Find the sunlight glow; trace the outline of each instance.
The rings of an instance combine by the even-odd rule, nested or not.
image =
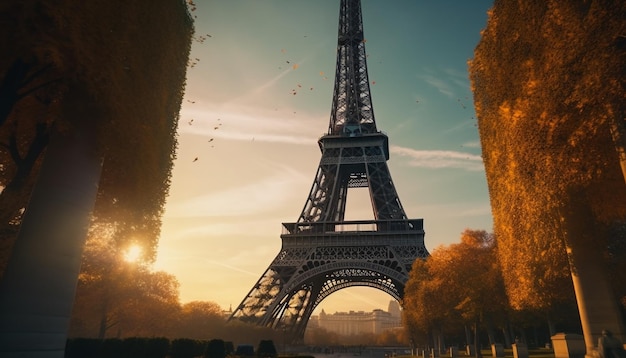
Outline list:
[[[126,251],[124,255],[124,260],[128,262],[136,262],[140,260],[142,255],[142,247],[136,244],[132,244]]]

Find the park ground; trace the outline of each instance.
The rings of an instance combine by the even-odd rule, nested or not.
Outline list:
[[[353,358],[357,357],[364,358],[388,358],[392,357],[399,358],[422,358],[422,355],[417,355],[403,354],[399,352],[395,352],[391,349],[380,347],[373,347],[369,348],[365,348],[361,353],[352,353],[348,352],[344,353],[333,353],[329,354],[317,353],[312,354],[313,357],[318,358]],[[555,357],[553,349],[541,348],[529,349],[529,358],[553,358]],[[491,350],[480,350],[484,358],[492,358],[492,354]],[[504,352],[505,353],[504,358],[513,358],[513,353],[512,349],[505,349]],[[460,353],[456,358],[473,358],[462,353]],[[443,354],[438,358],[449,358],[449,355]],[[429,358],[428,354],[425,358]]]

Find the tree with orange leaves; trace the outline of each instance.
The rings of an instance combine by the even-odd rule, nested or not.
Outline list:
[[[614,242],[622,240],[626,218],[625,152],[626,124],[626,70],[625,64],[626,5],[623,1],[601,0],[565,2],[555,0],[515,2],[496,0],[470,66],[484,161],[501,261],[509,298],[514,308],[545,308],[569,290],[567,281],[571,278],[576,296],[588,354],[592,352],[603,328],[608,328],[624,338],[624,326],[605,263],[607,257],[623,256],[623,252],[609,251],[620,247]],[[614,275],[623,283],[624,273],[613,271]]]
[[[149,12],[138,2],[10,0],[0,3],[2,29],[0,67],[0,185],[5,189],[0,194],[0,240],[3,245],[0,270],[6,266],[0,285],[0,354],[60,356],[63,352],[81,258],[81,252],[95,207],[96,217],[124,233],[136,233],[145,242],[146,256],[154,256],[164,202],[168,190],[176,141],[175,133],[182,97],[193,26],[186,3],[176,0],[151,1]],[[127,240],[132,235],[118,235]]]
[[[495,240],[492,235],[483,230],[467,230],[461,234],[461,242],[448,247],[440,246],[424,261],[417,260],[414,264],[405,290],[404,307],[405,318],[409,327],[413,326],[425,331],[432,330],[435,334],[435,346],[440,346],[438,337],[444,329],[451,329],[466,324],[474,326],[474,342],[466,342],[478,346],[479,325],[483,325],[492,333],[494,326],[503,326],[506,321],[506,313],[508,306],[496,254]],[[493,333],[490,334],[490,340],[494,343]],[[479,355],[481,351],[477,350],[475,354]]]

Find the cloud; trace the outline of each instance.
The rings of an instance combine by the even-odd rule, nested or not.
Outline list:
[[[320,132],[320,128],[324,128],[322,117],[301,112],[296,118],[290,109],[283,109],[282,111],[266,112],[262,109],[242,106],[222,105],[209,104],[204,106],[200,106],[196,109],[183,109],[182,114],[185,119],[180,121],[178,132],[204,136],[210,138],[220,138],[234,140],[248,141],[252,140],[257,141],[303,145],[315,145],[318,138],[314,134]]]
[[[423,80],[430,85],[434,87],[441,93],[451,98],[453,98],[455,95],[452,89],[447,82],[438,77],[429,74],[425,74],[427,75],[418,76]]]
[[[491,210],[490,202],[486,202],[479,205],[473,205],[465,209],[455,213],[453,216],[462,217],[468,217],[487,216],[491,215],[492,211]]]
[[[416,150],[409,148],[394,146],[390,146],[391,153],[397,154],[401,156],[410,158],[409,165],[419,167],[438,169],[448,168],[459,169],[470,171],[482,171],[484,168],[481,156],[464,152],[437,150]]]
[[[246,274],[247,275],[255,277],[259,277],[259,272],[254,272],[247,270],[242,269],[240,264],[236,265],[232,265],[221,262],[215,260],[205,259],[204,261],[210,264],[216,265],[227,269],[230,271],[234,271]]]
[[[463,143],[462,145],[463,147],[472,148],[481,148],[481,145],[479,140],[475,140],[477,141],[472,141]]]
[[[268,91],[272,87],[278,83],[282,78],[290,74],[299,67],[302,63],[305,63],[308,59],[303,59],[293,65],[293,66],[281,71],[279,74],[267,80],[256,87],[246,92],[242,95],[238,97],[234,98],[225,103],[239,103],[243,100],[247,98],[252,98],[257,97],[262,94]]]
[[[275,170],[277,174],[263,178],[257,178],[247,185],[218,190],[202,195],[198,195],[190,199],[173,203],[167,207],[166,217],[228,217],[232,216],[241,217],[270,212],[275,209],[279,209],[286,203],[293,199],[294,193],[301,187],[305,177],[304,175],[286,166],[279,166],[282,168]]]
[[[474,125],[474,121],[466,120],[462,120],[453,126],[446,129],[441,132],[444,133],[452,133],[466,130]]]
[[[467,71],[459,71],[458,69],[452,68],[448,68],[443,71],[450,77],[450,81],[451,81],[456,85],[462,88],[464,88],[468,90],[470,89],[470,84],[468,75]]]
[[[463,92],[470,92],[470,85],[467,72],[465,71],[461,71],[451,68],[446,68],[438,70],[425,69],[423,73],[417,75],[417,77],[433,87],[439,92],[450,98],[458,98],[456,91],[460,90]],[[467,100],[472,100],[468,98]]]

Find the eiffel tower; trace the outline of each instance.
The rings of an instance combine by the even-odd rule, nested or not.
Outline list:
[[[240,320],[281,330],[287,333],[291,342],[302,341],[308,320],[316,307],[328,296],[342,289],[355,286],[366,286],[381,290],[401,302],[404,289],[413,261],[429,255],[424,243],[423,219],[408,219],[397,194],[386,162],[389,158],[388,136],[377,130],[373,111],[367,69],[360,0],[341,0],[339,23],[336,71],[333,100],[328,132],[318,140],[322,155],[312,187],[301,214],[296,223],[282,223],[282,247],[277,256],[233,313],[229,320]],[[375,220],[345,221],[344,217],[349,189],[368,187]]]

